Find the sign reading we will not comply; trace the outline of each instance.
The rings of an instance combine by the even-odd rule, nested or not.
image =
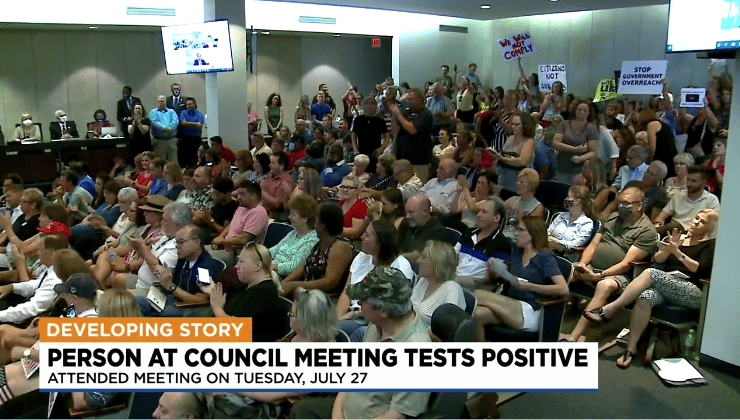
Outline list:
[[[531,36],[527,31],[504,38],[497,40],[502,50],[503,57],[508,61],[514,59],[536,52]]]
[[[652,60],[650,61],[624,61],[622,64],[621,75],[618,88],[619,94],[662,94],[662,85],[661,80],[666,76],[667,64],[667,60]]]

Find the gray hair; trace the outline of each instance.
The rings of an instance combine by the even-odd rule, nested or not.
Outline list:
[[[692,166],[695,162],[695,160],[692,154],[687,152],[683,153],[680,153],[675,156],[674,155],[673,162],[676,163],[682,163],[688,166]]]
[[[358,154],[360,155],[355,156],[354,161],[356,163],[362,164],[366,167],[369,165],[370,161],[369,157],[367,155],[363,154]]]
[[[377,298],[373,297],[368,297],[367,301],[371,305],[374,310],[382,310],[386,312],[390,318],[394,318],[396,319],[401,318],[409,313],[413,309],[413,305],[410,299],[406,302],[402,304],[393,303],[387,302]]]
[[[663,162],[659,160],[655,160],[649,164],[651,166],[655,165],[658,169],[658,175],[660,180],[662,181],[666,177],[668,172],[667,165]]]
[[[61,114],[65,112],[64,111],[60,109],[60,110],[55,111],[55,117],[59,118]]]
[[[647,157],[647,150],[645,147],[638,145],[633,145],[628,149],[628,153],[630,150],[636,157],[640,158],[642,162],[646,162],[645,161]]]
[[[166,96],[164,95],[158,95],[156,98],[157,101],[161,98],[166,100]]]
[[[173,211],[172,217],[172,221],[177,224],[183,226],[191,224],[192,220],[190,208],[187,204],[180,202],[171,202],[164,207],[164,211],[171,210]]]
[[[334,305],[328,296],[322,290],[314,289],[308,291],[302,288],[297,288],[295,294],[295,299],[296,309],[295,313],[296,321],[300,326],[302,330],[302,334],[313,341],[333,341],[339,332],[339,322]]]
[[[123,187],[119,192],[117,196],[117,197],[120,203],[120,201],[128,202],[132,202],[138,198],[138,194],[134,188],[130,187]]]
[[[405,171],[409,171],[413,173],[414,172],[414,168],[410,161],[406,159],[395,160],[395,164]]]

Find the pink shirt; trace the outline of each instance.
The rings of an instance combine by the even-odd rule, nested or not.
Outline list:
[[[270,176],[262,182],[262,189],[268,194],[281,200],[285,196],[289,196],[293,189],[293,182],[289,173],[283,172],[279,177]],[[281,206],[278,207],[270,205],[263,196],[262,204],[268,211],[279,210],[283,207]]]
[[[230,223],[228,232],[225,239],[232,239],[243,233],[248,233],[255,236],[255,241],[261,241],[264,233],[269,222],[269,217],[264,207],[260,203],[257,206],[251,209],[241,206],[238,207]],[[233,250],[233,247],[224,247],[228,250]]]

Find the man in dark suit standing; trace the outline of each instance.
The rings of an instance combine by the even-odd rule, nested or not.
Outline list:
[[[171,86],[172,95],[166,98],[166,107],[174,110],[179,117],[181,111],[186,108],[185,98],[181,94],[181,89],[179,83],[173,83]]]
[[[50,122],[49,128],[51,140],[75,138],[79,138],[79,134],[76,125],[74,121],[68,121],[65,110],[57,110],[55,114],[57,121],[55,122]]]
[[[123,99],[119,100],[117,104],[117,119],[121,124],[121,129],[123,132],[125,138],[129,138],[128,127],[132,121],[133,106],[137,103],[141,103],[140,98],[132,96],[132,88],[129,86],[124,86],[122,91],[123,95]]]

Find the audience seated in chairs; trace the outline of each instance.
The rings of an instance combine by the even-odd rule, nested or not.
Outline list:
[[[285,319],[288,315],[283,309],[278,292],[278,283],[271,273],[271,260],[269,251],[262,245],[251,242],[242,249],[239,255],[236,266],[239,284],[235,290],[225,290],[223,282],[201,287],[201,290],[210,296],[210,304],[215,317],[252,317],[252,337],[254,342],[274,342],[283,336],[284,332]]]
[[[470,184],[468,178],[462,175],[457,175],[457,188],[459,192],[458,199],[453,203],[452,214],[460,214],[462,222],[470,228],[475,228],[477,215],[480,210],[479,204],[485,200],[497,195],[498,191],[494,191],[497,177],[493,172],[485,171],[478,174],[475,184],[474,197],[470,190]]]
[[[479,210],[476,220],[476,228],[469,237],[461,237],[455,248],[459,255],[456,271],[456,281],[466,288],[471,290],[479,288],[487,284],[489,279],[487,265],[488,260],[492,258],[507,260],[511,253],[511,244],[502,232],[505,215],[504,203],[496,196],[478,203]]]
[[[706,209],[699,212],[690,225],[686,235],[680,235],[677,228],[660,243],[659,250],[654,256],[655,268],[648,268],[632,281],[615,301],[598,308],[584,312],[584,316],[589,320],[595,322],[606,322],[620,309],[631,303],[635,303],[630,322],[630,338],[623,356],[616,363],[621,368],[629,367],[637,350],[637,343],[648,324],[652,307],[666,303],[694,309],[700,309],[702,291],[698,281],[708,278],[711,273],[719,215],[716,210]],[[678,271],[684,274],[687,278],[678,277],[668,273]]]
[[[393,174],[397,182],[399,191],[401,191],[405,201],[409,200],[413,196],[420,193],[418,192],[423,185],[421,180],[414,171],[414,166],[406,159],[396,160],[393,167]]]
[[[680,231],[687,231],[695,216],[698,212],[704,209],[712,209],[719,212],[720,206],[719,198],[705,189],[708,176],[707,172],[699,165],[695,165],[688,168],[687,180],[686,183],[687,192],[678,194],[671,198],[667,205],[655,219],[655,225],[658,232],[662,235],[676,229]],[[671,222],[665,223],[670,216]]]
[[[339,296],[346,281],[349,267],[354,256],[353,248],[349,240],[342,235],[342,224],[343,216],[341,208],[337,204],[327,203],[320,207],[315,230],[319,239],[306,260],[301,264],[288,276],[282,280],[283,296],[291,297],[296,288],[301,287],[308,289],[319,289],[334,297]]]
[[[200,226],[206,231],[207,243],[210,243],[210,235],[220,235],[226,227],[231,221],[239,205],[237,201],[232,196],[234,185],[233,181],[227,177],[222,177],[214,183],[213,188],[215,200],[212,208],[204,208],[201,210],[192,210],[193,219],[193,223]]]
[[[568,195],[563,204],[566,211],[558,214],[550,224],[547,230],[550,248],[559,253],[568,252],[576,249],[585,247],[594,234],[594,225],[593,204],[587,187],[583,186],[574,186],[569,189]]]
[[[399,247],[403,255],[413,264],[415,264],[427,240],[436,239],[443,237],[444,226],[438,217],[432,216],[431,209],[431,201],[425,196],[421,194],[410,198],[406,204],[406,217],[401,223],[399,230]]]
[[[457,170],[457,165],[453,159],[445,158],[440,161],[437,170],[437,177],[430,180],[418,190],[419,192],[427,196],[432,204],[432,209],[437,213],[444,215],[448,215],[452,210],[454,205],[457,201],[459,192],[458,185],[455,181],[455,177]]]
[[[290,232],[276,245],[269,249],[272,260],[272,270],[282,278],[287,276],[294,272],[299,265],[308,258],[312,250],[319,240],[315,229],[318,207],[316,200],[306,194],[292,197],[288,203],[290,223],[295,228]]]
[[[346,175],[339,186],[339,195],[340,199],[339,204],[341,206],[343,214],[343,236],[352,239],[357,239],[361,236],[365,226],[365,220],[368,210],[367,204],[362,200],[358,198],[359,191],[361,184],[358,178],[353,175]]]
[[[262,204],[269,213],[273,215],[277,212],[284,210],[285,206],[290,198],[292,191],[295,186],[288,170],[289,162],[287,155],[281,151],[273,152],[270,158],[270,174],[262,183]]]
[[[466,311],[466,304],[463,290],[459,284],[454,281],[458,257],[454,247],[444,242],[433,240],[427,242],[418,260],[419,272],[419,280],[415,283],[412,291],[411,300],[418,315],[427,327],[431,329],[431,319],[435,309],[445,303],[451,303]]]
[[[8,189],[8,197],[17,194],[17,191],[10,191],[20,187],[22,191],[20,195],[19,203],[17,207],[20,213],[16,220],[12,224],[12,230],[19,243],[22,243],[28,239],[38,234],[39,221],[40,217],[40,210],[43,205],[43,195],[41,191],[35,188],[30,188],[23,190],[20,185],[14,184]],[[12,269],[8,249],[10,247],[9,233],[3,232],[0,236],[0,256],[0,267],[4,267],[8,270]],[[4,273],[0,273],[0,283],[4,283],[13,279],[13,272],[7,271]],[[10,215],[12,220],[13,212],[8,211],[6,217]],[[7,230],[7,223],[2,226]],[[3,220],[0,220],[0,224],[3,224]]]
[[[166,292],[166,302],[162,311],[155,311],[145,296],[136,296],[143,316],[155,316],[166,317],[183,316],[183,309],[178,307],[176,303],[196,304],[208,302],[208,296],[199,289],[199,269],[202,268],[207,270],[212,281],[218,277],[225,267],[222,262],[216,260],[205,250],[206,232],[202,229],[194,225],[187,225],[176,232],[175,239],[175,244],[177,252],[177,260],[173,271],[160,265],[154,267],[153,272],[162,287]]]
[[[510,287],[507,295],[502,295],[482,290],[476,290],[475,295],[478,300],[478,306],[474,314],[476,322],[476,340],[485,341],[484,327],[489,324],[502,324],[512,328],[528,331],[537,331],[541,314],[537,298],[542,295],[559,296],[568,296],[568,286],[558,267],[555,257],[549,250],[544,220],[538,217],[526,216],[519,221],[516,239],[516,247],[507,261],[493,258],[489,262],[489,267],[493,275],[508,282]]]
[[[602,225],[599,231],[584,251],[579,263],[575,264],[575,270],[571,285],[575,282],[582,281],[595,289],[594,294],[586,309],[590,310],[603,306],[611,295],[622,293],[631,279],[632,263],[643,261],[656,250],[656,230],[642,211],[644,195],[641,189],[634,187],[627,187],[620,194],[618,212],[611,215]],[[570,335],[565,337],[566,341],[578,341],[588,326],[588,320],[582,316]]]
[[[353,260],[349,268],[349,275],[346,286],[339,297],[337,305],[337,313],[341,320],[341,328],[354,341],[360,341],[363,333],[353,334],[361,327],[367,325],[367,321],[362,316],[358,303],[349,299],[346,293],[347,288],[354,284],[362,281],[376,266],[388,266],[400,270],[412,284],[414,280],[415,274],[408,260],[399,253],[397,233],[393,225],[381,220],[375,220],[369,224],[362,237],[362,251]]]
[[[405,206],[402,194],[398,188],[393,187],[383,190],[379,201],[375,201],[369,206],[366,220],[366,224],[373,220],[382,220],[391,224],[398,229],[406,214]]]

